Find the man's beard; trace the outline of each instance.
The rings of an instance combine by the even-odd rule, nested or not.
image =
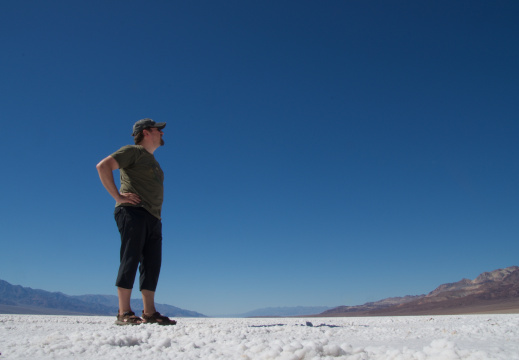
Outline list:
[[[161,137],[160,145],[163,146],[164,146],[165,143],[163,139]]]

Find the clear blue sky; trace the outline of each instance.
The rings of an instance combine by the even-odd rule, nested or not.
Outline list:
[[[156,301],[211,315],[238,313],[269,306],[326,305],[354,305],[387,297],[423,294],[443,283],[476,277],[479,273],[519,264],[519,145],[519,1],[209,1],[18,1],[2,2],[0,14],[1,56],[0,106],[3,137],[0,279],[16,284],[71,294],[115,294],[115,278],[118,265],[119,235],[112,215],[114,202],[100,183],[95,164],[131,140],[132,123],[146,116],[166,124],[164,139],[167,144],[154,153],[166,175],[163,215],[164,259]]]

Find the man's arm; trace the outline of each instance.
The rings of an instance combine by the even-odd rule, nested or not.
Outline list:
[[[111,196],[115,199],[117,203],[129,203],[135,205],[140,204],[140,199],[138,195],[133,193],[119,193],[113,177],[113,170],[119,169],[119,165],[115,159],[111,156],[109,156],[97,163],[96,167],[98,171],[100,179],[102,183]]]

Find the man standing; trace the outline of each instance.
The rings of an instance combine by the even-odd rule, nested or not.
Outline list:
[[[116,324],[123,325],[130,324],[135,325],[143,323],[157,323],[161,325],[173,325],[177,322],[156,312],[154,298],[160,272],[162,253],[162,234],[161,211],[163,199],[163,186],[164,174],[153,154],[155,150],[164,144],[162,130],[167,125],[146,118],[136,122],[133,127],[133,133],[135,145],[124,146],[104,159],[96,166],[102,183],[111,196],[116,200],[116,206],[114,216],[121,236],[120,265],[116,283],[118,288],[119,308]],[[139,282],[144,308],[141,318],[135,315],[130,306],[131,294],[135,278],[138,267],[140,274]],[[120,177],[121,187],[119,192],[114,181],[113,172],[116,168],[120,170]]]

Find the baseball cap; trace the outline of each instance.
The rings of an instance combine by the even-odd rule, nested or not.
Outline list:
[[[166,122],[158,123],[156,122],[151,119],[147,118],[138,121],[134,124],[132,136],[136,136],[138,133],[147,128],[157,128],[161,130],[166,126]]]

